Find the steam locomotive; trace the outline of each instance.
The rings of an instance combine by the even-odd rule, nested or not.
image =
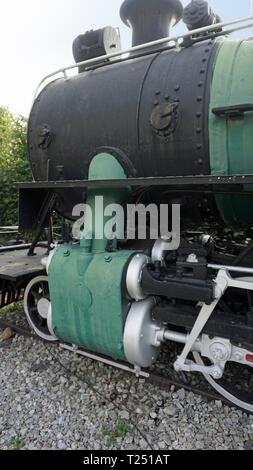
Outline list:
[[[74,66],[61,69],[41,83],[31,111],[28,128],[28,151],[34,179],[32,183],[19,183],[19,230],[32,231],[34,237],[27,256],[15,260],[11,267],[1,264],[0,277],[10,295],[2,297],[2,304],[13,301],[17,292],[24,292],[25,313],[31,326],[39,336],[48,341],[60,341],[65,348],[104,361],[131,370],[140,375],[156,363],[163,343],[181,343],[182,350],[174,365],[177,371],[202,373],[214,388],[234,403],[249,411],[253,411],[253,396],[249,385],[247,393],[242,395],[240,380],[238,388],[238,369],[252,381],[253,352],[253,243],[251,239],[253,192],[253,39],[229,39],[229,33],[243,28],[246,19],[225,24],[204,0],[192,0],[185,9],[179,0],[124,0],[120,12],[123,22],[132,29],[132,48],[122,52],[118,30],[109,27],[79,35],[73,43]],[[89,220],[96,210],[96,197],[102,197],[107,205],[120,205],[125,211],[128,205],[167,205],[169,215],[174,205],[181,207],[181,243],[174,250],[168,249],[169,238],[160,233],[156,240],[133,237],[97,237],[96,222]],[[85,215],[79,241],[69,231],[70,221],[76,220],[72,207],[87,202],[92,212]],[[57,213],[63,222],[60,240],[56,244],[52,234],[52,213]],[[168,31],[181,20],[186,24],[188,32],[174,38]],[[39,248],[41,234],[46,231],[48,238],[48,250],[46,254]],[[226,381],[226,372],[237,371],[237,379]],[[231,235],[230,230],[239,230],[242,238],[238,241]],[[102,227],[108,222],[109,217],[101,213]],[[76,76],[67,72],[74,68],[78,69]]]

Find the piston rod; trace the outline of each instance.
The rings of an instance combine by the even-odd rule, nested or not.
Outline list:
[[[168,330],[165,330],[164,335],[163,337],[165,341],[169,341],[185,345],[187,343],[188,337],[189,335],[184,334]],[[201,352],[201,344],[200,340],[197,340],[194,344],[192,348],[192,351],[199,352]]]

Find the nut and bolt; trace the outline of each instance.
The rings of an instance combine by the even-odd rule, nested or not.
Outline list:
[[[194,254],[190,254],[187,259],[187,262],[190,263],[198,263],[198,259],[197,255],[193,253]]]
[[[213,359],[215,359],[215,361],[226,361],[228,358],[228,354],[229,356],[227,349],[225,345],[221,343],[213,343],[210,347],[210,353]]]
[[[243,353],[238,351],[236,352],[235,352],[233,356],[236,361],[242,361],[244,357]]]

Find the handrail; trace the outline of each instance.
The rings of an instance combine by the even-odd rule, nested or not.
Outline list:
[[[253,16],[245,17],[227,22],[220,23],[205,27],[194,30],[178,36],[172,37],[168,37],[153,41],[123,50],[118,51],[108,54],[63,67],[59,69],[54,72],[47,75],[40,81],[36,89],[33,101],[33,104],[36,99],[38,95],[40,89],[45,81],[57,75],[62,73],[65,79],[68,81],[69,77],[66,72],[82,66],[95,64],[104,60],[110,59],[124,55],[133,52],[139,51],[148,48],[152,46],[156,46],[171,42],[175,42],[175,48],[180,47],[179,41],[206,32],[210,32],[222,29],[223,28],[234,25],[251,21],[253,21]],[[253,27],[253,22],[246,25],[244,25],[228,30],[224,30],[223,33],[224,35],[229,34],[236,31],[240,31],[248,28]],[[221,34],[219,31],[219,35]]]

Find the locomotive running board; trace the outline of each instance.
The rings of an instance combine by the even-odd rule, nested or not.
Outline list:
[[[180,186],[184,187],[209,186],[226,186],[226,191],[228,186],[234,187],[248,185],[253,185],[253,174],[245,174],[247,175],[217,176],[212,175],[182,176],[150,177],[134,178],[128,178],[127,181],[128,186],[135,187],[141,186],[142,187],[169,186],[178,188]],[[20,190],[43,189],[52,190],[80,188],[113,187],[123,187],[127,180],[115,179],[113,180],[74,180],[64,181],[62,180],[54,181],[21,182],[16,185]],[[246,191],[253,193],[253,188]],[[245,194],[245,190],[242,192]]]
[[[139,367],[131,368],[121,362],[116,362],[105,358],[105,357],[93,354],[77,348],[78,347],[68,345],[66,344],[60,343],[60,347],[63,349],[73,352],[74,354],[81,355],[92,360],[95,360],[112,367],[123,370],[126,372],[133,374],[137,377],[141,377],[147,379],[150,377],[150,374],[142,371]]]

